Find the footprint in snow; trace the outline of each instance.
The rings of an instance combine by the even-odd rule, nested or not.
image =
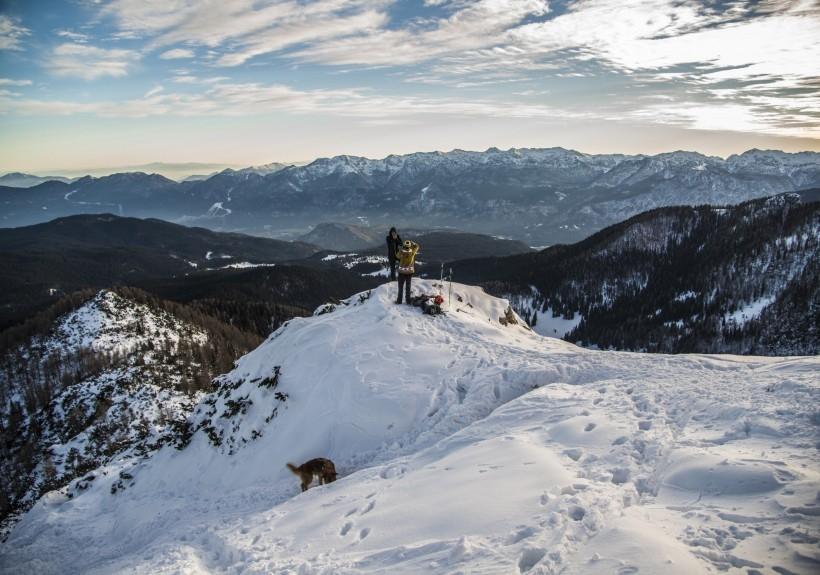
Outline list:
[[[346,536],[347,534],[353,526],[353,522],[349,521],[344,524],[340,530],[340,536]]]
[[[589,432],[595,429],[597,425],[596,423],[589,423],[585,426],[584,430],[585,432]]]
[[[364,515],[372,511],[375,506],[375,500],[371,500],[364,510],[360,513],[360,515]]]
[[[537,530],[531,526],[520,526],[513,533],[509,535],[506,541],[506,545],[513,545],[527,538],[531,537],[536,534]]]
[[[620,485],[628,482],[630,478],[631,474],[630,469],[625,467],[617,468],[612,470],[612,478],[611,480],[613,484]]]
[[[519,573],[528,573],[537,563],[541,561],[546,554],[546,550],[541,548],[526,548],[523,552],[518,561]]]
[[[359,536],[359,540],[364,540],[369,534],[371,530],[370,528],[364,528],[360,531]]]
[[[568,513],[571,519],[575,521],[581,521],[584,517],[587,511],[582,507],[578,505],[574,505],[568,509]]]
[[[570,448],[563,451],[563,453],[573,460],[577,461],[581,458],[583,454],[583,450],[579,448]]]
[[[650,420],[646,420],[648,421],[640,421],[638,424],[638,428],[643,431],[649,430],[652,426],[652,421]]]

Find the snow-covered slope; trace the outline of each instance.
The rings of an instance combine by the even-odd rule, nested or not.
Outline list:
[[[447,315],[424,317],[416,307],[394,305],[395,284],[388,284],[284,325],[219,380],[219,390],[203,399],[190,421],[194,433],[185,449],[164,448],[145,461],[113,464],[86,491],[70,500],[58,491],[47,495],[27,514],[0,549],[1,573],[479,573],[688,573],[811,573],[820,562],[817,545],[820,474],[818,470],[818,359],[648,355],[587,350],[533,333],[509,311],[507,303],[472,287],[453,283]],[[298,481],[283,466],[319,456],[332,458],[341,474],[337,482],[299,494]],[[416,290],[439,291],[433,282],[418,281]],[[110,489],[128,475],[126,489]]]

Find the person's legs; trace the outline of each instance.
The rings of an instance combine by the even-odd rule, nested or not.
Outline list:
[[[393,259],[389,262],[390,268],[390,281],[395,281],[396,279],[396,274],[397,260]]]
[[[408,277],[404,274],[399,273],[398,278],[398,290],[396,303],[401,304],[402,302],[402,291],[407,278]]]
[[[407,274],[405,277],[405,287],[406,291],[405,300],[408,303],[410,303],[411,293],[411,286],[412,274]]]

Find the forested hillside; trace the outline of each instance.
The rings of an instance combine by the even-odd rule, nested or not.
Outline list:
[[[117,458],[139,458],[185,435],[187,415],[204,392],[210,391],[212,378],[231,369],[235,360],[258,345],[263,338],[226,324],[196,308],[162,300],[132,287],[98,292],[86,291],[70,295],[19,327],[3,332],[0,359],[0,522],[0,533],[42,494],[83,476],[77,490],[95,479],[94,469]]]
[[[518,311],[543,333],[602,348],[671,352],[698,352],[785,355],[817,353],[820,348],[820,236],[820,204],[809,193],[780,195],[731,207],[708,206],[663,208],[647,212],[604,230],[575,245],[552,247],[535,254],[463,261],[454,264],[457,279],[481,282],[494,294],[510,294]]]

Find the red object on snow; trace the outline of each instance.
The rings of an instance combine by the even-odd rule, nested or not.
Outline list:
[[[440,295],[436,295],[436,296],[434,299],[435,304],[440,305],[444,302],[444,298]]]

